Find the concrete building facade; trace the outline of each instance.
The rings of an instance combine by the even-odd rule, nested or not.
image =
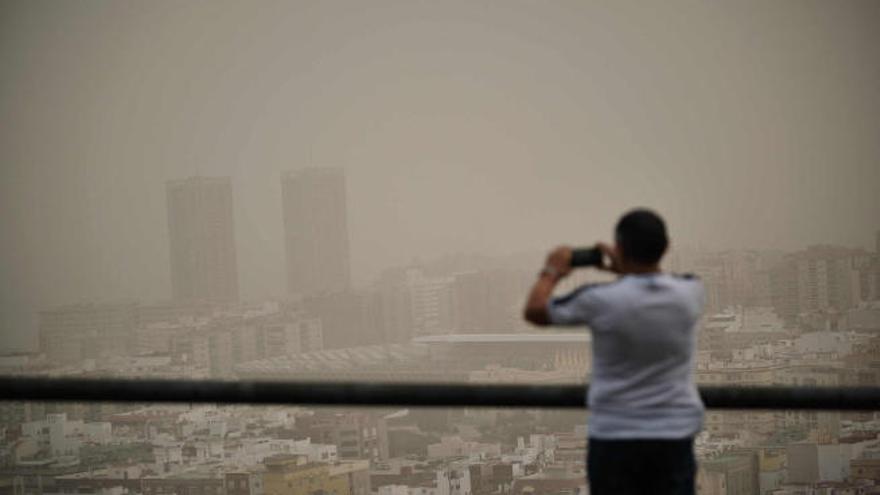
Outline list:
[[[311,167],[297,171],[284,173],[281,179],[284,229],[287,264],[287,282],[289,293],[302,296],[340,291],[350,288],[350,264],[345,175],[341,168],[321,168]]]
[[[234,228],[232,183],[229,177],[193,177],[183,180],[169,181],[166,185],[170,251],[172,294],[176,301],[236,301],[239,295],[237,263]]]
[[[121,303],[80,304],[57,307],[40,312],[39,334],[40,346],[48,361],[58,363],[73,363],[88,359],[97,359],[130,354],[134,351],[137,313],[137,304],[133,302],[119,302]]]

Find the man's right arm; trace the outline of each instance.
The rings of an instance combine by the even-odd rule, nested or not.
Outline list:
[[[571,249],[565,246],[554,249],[549,255],[544,269],[530,291],[524,311],[524,319],[538,326],[547,326],[551,325],[570,326],[588,324],[594,316],[598,308],[596,298],[586,292],[596,284],[582,286],[565,296],[553,299],[552,294],[557,283],[571,272]],[[607,267],[599,267],[608,270]]]
[[[531,323],[540,326],[546,326],[550,324],[550,318],[547,309],[553,291],[559,279],[550,273],[542,272],[540,276],[533,285],[529,295],[527,301],[524,311],[524,318]]]
[[[560,246],[551,251],[548,255],[543,269],[538,279],[533,285],[528,297],[524,311],[524,318],[535,325],[544,326],[551,324],[551,319],[547,309],[555,286],[560,280],[569,274],[572,269],[571,265],[572,249],[567,246]]]

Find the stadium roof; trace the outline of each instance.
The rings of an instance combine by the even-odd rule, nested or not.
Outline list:
[[[407,344],[393,344],[384,346],[379,345],[315,351],[299,354],[285,355],[238,364],[235,368],[239,373],[256,373],[272,371],[334,371],[367,369],[379,366],[384,367],[390,364],[422,363],[427,356],[427,349],[423,346]]]
[[[590,343],[590,334],[585,331],[574,332],[558,333],[551,332],[541,333],[527,333],[517,334],[513,333],[501,334],[452,334],[428,336],[413,339],[413,343],[426,344],[456,344],[479,343]]]

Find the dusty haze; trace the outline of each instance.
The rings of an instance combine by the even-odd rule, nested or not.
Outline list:
[[[560,2],[28,2],[0,2],[0,307],[3,350],[35,345],[33,311],[53,304],[122,298],[165,299],[171,295],[165,181],[197,175],[232,177],[241,298],[277,297],[285,293],[280,176],[311,164],[346,168],[353,283],[367,284],[385,267],[455,252],[495,254],[540,250],[561,242],[581,243],[608,237],[619,212],[636,205],[653,206],[665,215],[677,245],[796,249],[817,242],[869,247],[880,224],[880,2],[749,2],[660,4]]]

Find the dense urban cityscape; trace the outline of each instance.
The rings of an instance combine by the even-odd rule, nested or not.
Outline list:
[[[536,0],[0,0],[0,495],[880,495],[880,0],[674,1]]]
[[[307,168],[282,175],[283,215],[288,295],[272,300],[242,301],[239,295],[233,215],[234,185],[228,177],[192,177],[166,183],[171,281],[170,297],[163,301],[97,301],[44,308],[39,314],[39,351],[0,356],[0,371],[7,375],[155,378],[274,379],[498,383],[582,383],[590,381],[589,331],[542,332],[521,320],[522,304],[540,256],[452,255],[386,270],[367,287],[354,288],[350,278],[345,172],[334,168]],[[0,494],[189,495],[373,494],[400,495],[585,494],[586,413],[548,410],[336,408],[79,403],[3,403],[0,407]],[[664,264],[665,271],[696,273],[705,283],[707,298],[699,334],[696,378],[699,384],[748,386],[755,385],[853,386],[880,384],[880,234],[873,251],[833,245],[810,246],[798,251],[674,249]],[[697,442],[699,494],[880,494],[880,417],[875,413],[782,411],[708,412]],[[567,290],[600,276],[583,269],[564,282]]]

